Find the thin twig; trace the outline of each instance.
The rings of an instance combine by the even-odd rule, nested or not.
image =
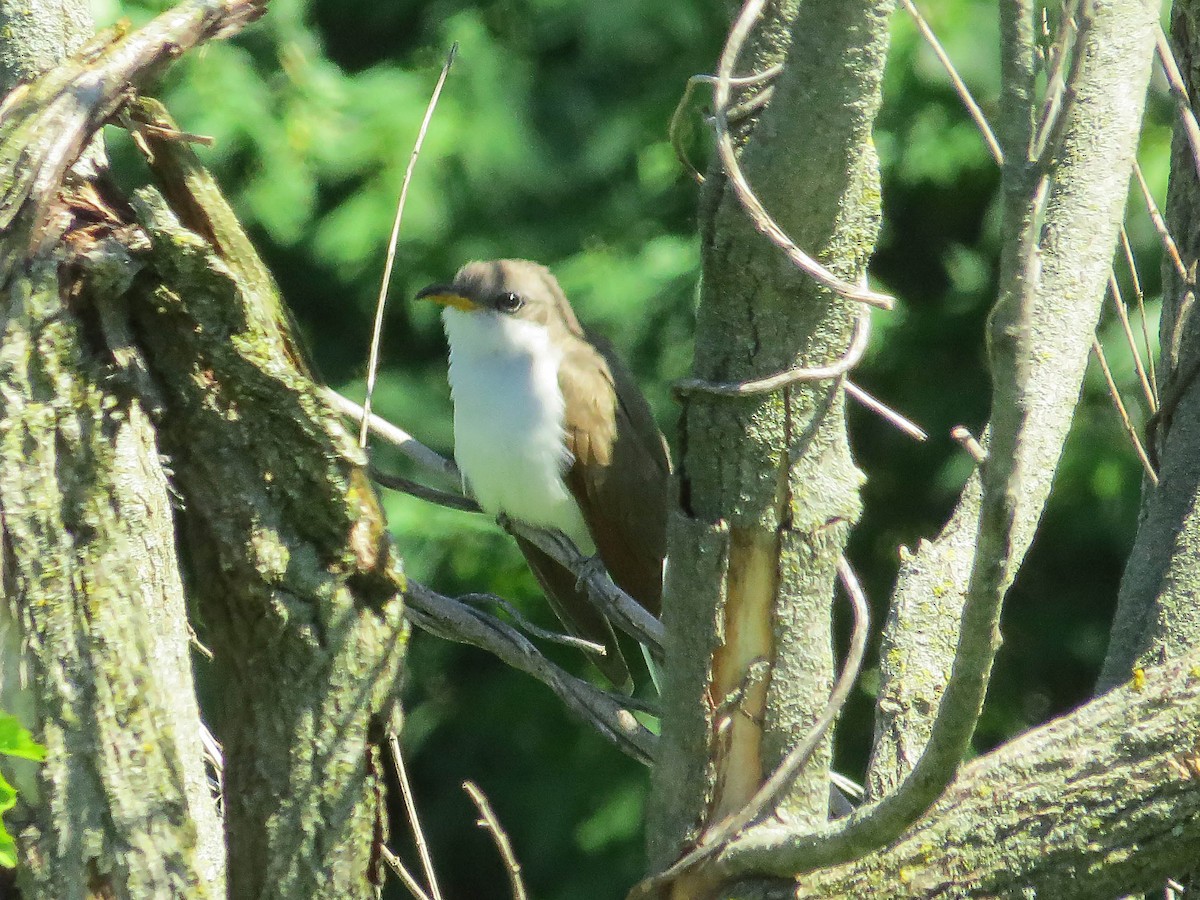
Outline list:
[[[870,334],[870,312],[864,309],[858,318],[850,345],[841,357],[829,365],[809,368],[797,368],[762,378],[735,382],[713,382],[697,378],[682,379],[674,384],[673,391],[680,396],[692,393],[705,393],[719,396],[742,397],[768,393],[796,383],[836,378],[850,371],[862,358],[868,346]]]
[[[913,0],[901,0],[902,4],[913,18],[920,32],[946,71],[957,94],[975,123],[997,164],[1002,164],[1003,156],[1000,146],[983,112],[957,71],[955,66],[937,37]]]
[[[606,655],[608,649],[602,644],[570,635],[549,631],[534,624],[521,614],[510,602],[496,595],[483,593],[473,593],[458,596],[458,601],[477,605],[486,604],[500,607],[526,632],[547,641],[602,656]]]
[[[869,628],[869,605],[856,575],[844,556],[840,556],[837,568],[839,578],[851,603],[853,614],[853,628],[847,657],[824,710],[802,741],[792,748],[770,777],[763,783],[744,807],[705,831],[698,845],[666,870],[639,885],[644,894],[646,888],[659,885],[692,868],[723,848],[726,842],[765,812],[791,783],[823,739],[846,703],[861,671]]]
[[[372,464],[369,469],[370,478],[383,487],[407,494],[430,503],[459,511],[481,513],[481,509],[476,501],[457,493],[432,488],[402,476],[384,472]]]
[[[1098,339],[1093,339],[1092,348],[1103,373],[1109,392],[1124,428],[1130,440],[1150,482],[1157,487],[1158,477],[1148,456],[1142,441],[1137,431],[1133,426],[1109,367],[1103,348]]]
[[[1127,307],[1120,290],[1114,273],[1110,270],[1108,285],[1115,309],[1127,342],[1132,354],[1136,373],[1146,399],[1149,412],[1153,413],[1157,408],[1157,401],[1155,393],[1141,359],[1140,351],[1129,320]]]
[[[1158,234],[1164,250],[1174,269],[1177,276],[1183,284],[1190,285],[1192,280],[1187,267],[1184,263],[1175,242],[1146,181],[1139,163],[1135,159],[1134,164],[1134,172],[1153,226]]]
[[[508,837],[499,822],[488,800],[479,787],[470,781],[465,781],[462,786],[476,806],[480,815],[477,824],[491,834],[508,874],[511,892],[514,900],[527,900],[527,893],[521,875],[521,867],[516,858]]]
[[[951,429],[951,437],[962,446],[977,464],[982,464],[986,461],[987,455],[986,451],[980,443],[965,426],[959,425]]]
[[[404,804],[416,847],[433,900],[443,900],[437,880],[435,869],[423,829],[420,822],[412,789],[396,732],[393,730],[388,733],[388,744],[398,779]]]
[[[920,442],[927,441],[928,434],[916,424],[888,406],[865,390],[848,379],[843,379],[843,386],[846,393],[866,408],[875,413],[902,432]]]
[[[413,461],[435,474],[444,476],[461,485],[461,475],[454,462],[426,446],[402,429],[383,418],[372,413],[367,419],[371,432],[393,446]],[[323,397],[342,414],[357,421],[362,418],[365,408],[327,387],[322,390]]]
[[[377,373],[385,307],[398,241],[400,227],[410,181],[434,111],[447,76],[455,58],[458,46],[456,41],[451,47],[437,81],[422,122],[404,175],[388,247],[384,272],[377,302],[367,371],[364,410],[360,426],[359,445],[365,449],[369,430],[369,415]]]
[[[740,51],[764,7],[766,0],[747,0],[730,32],[719,62],[714,94],[714,123],[717,135],[717,147],[725,172],[736,195],[757,230],[784,251],[793,264],[820,284],[842,297],[883,309],[892,309],[896,301],[891,296],[854,285],[838,277],[801,250],[767,212],[748,182],[740,166],[730,133],[728,120],[733,71]]]
[[[408,870],[396,854],[384,845],[381,850],[383,860],[399,878],[415,900],[431,900],[415,877]]]
[[[1167,36],[1159,24],[1156,28],[1156,44],[1158,55],[1180,118],[1186,138],[1190,147],[1194,166],[1200,176],[1200,126],[1192,109],[1186,85],[1179,69]]]
[[[1159,395],[1154,356],[1151,342],[1143,292],[1134,253],[1128,237],[1127,229],[1123,225],[1120,230],[1120,238],[1136,300],[1149,373],[1150,382],[1156,408]]]

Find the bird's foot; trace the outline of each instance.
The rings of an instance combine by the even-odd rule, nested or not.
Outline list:
[[[576,589],[582,592],[586,590],[586,583],[596,577],[606,578],[608,574],[605,565],[597,553],[586,558],[577,572]]]

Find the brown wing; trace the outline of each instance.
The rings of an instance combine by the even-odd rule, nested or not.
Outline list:
[[[619,690],[630,692],[633,686],[632,678],[611,624],[593,606],[584,592],[577,589],[576,576],[526,540],[516,537],[517,543],[538,580],[551,607],[568,632],[576,636],[605,646],[605,654],[588,654],[596,666]]]
[[[575,460],[565,479],[581,510],[597,548],[597,552],[615,582],[654,615],[659,613],[661,594],[670,465],[665,443],[646,401],[627,370],[605,342],[592,338],[594,345],[580,339],[572,341],[559,373],[564,394],[574,400],[567,405],[566,442]],[[586,384],[605,383],[614,389],[616,401],[608,390],[588,392]]]

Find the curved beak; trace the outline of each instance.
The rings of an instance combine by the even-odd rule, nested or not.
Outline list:
[[[465,311],[473,311],[478,310],[482,307],[472,299],[462,293],[452,285],[442,284],[436,284],[426,287],[417,293],[416,299],[431,301],[449,307]]]

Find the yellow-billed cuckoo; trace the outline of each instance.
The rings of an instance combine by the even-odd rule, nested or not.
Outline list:
[[[586,554],[597,554],[616,583],[653,614],[658,615],[665,548],[666,504],[670,466],[665,444],[643,395],[609,345],[586,331],[580,324],[556,280],[545,267],[522,259],[467,263],[449,284],[430,285],[417,295],[444,305],[443,319],[450,349],[449,377],[454,407],[455,457],[469,491],[487,513],[562,531]],[[629,673],[610,624],[590,605],[573,574],[520,537],[518,543],[559,618],[572,633],[606,646],[606,656],[593,658],[618,687],[628,683]]]

